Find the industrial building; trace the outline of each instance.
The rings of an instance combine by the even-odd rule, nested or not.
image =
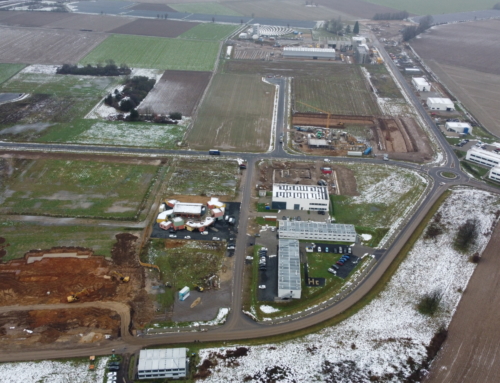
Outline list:
[[[279,227],[279,239],[319,240],[325,241],[356,242],[357,236],[354,225],[348,224],[339,224],[319,222],[293,221],[282,220],[278,221]]]
[[[366,64],[370,62],[369,57],[369,49],[367,45],[363,44],[359,45],[355,45],[355,54],[356,62],[359,64]]]
[[[328,211],[330,202],[327,186],[305,185],[295,184],[291,185],[287,184],[273,184],[272,201],[272,209],[283,210],[303,210]]]
[[[489,171],[488,178],[495,181],[500,182],[500,166],[495,166]]]
[[[141,350],[140,352],[138,366],[138,375],[139,379],[154,379],[175,378],[185,378],[187,375],[188,367],[187,348],[173,348],[171,349],[155,349]]]
[[[318,139],[310,137],[308,137],[308,146],[311,148],[329,148],[330,145],[329,144],[326,139]]]
[[[468,150],[466,156],[466,160],[490,167],[495,167],[500,165],[500,154],[481,149],[474,147]]]
[[[469,123],[459,122],[445,122],[445,127],[447,131],[451,131],[456,133],[471,134],[472,132],[472,127]]]
[[[428,92],[431,90],[431,86],[424,77],[413,77],[412,79],[412,83],[416,90],[420,92]]]
[[[296,47],[283,47],[283,57],[288,58],[297,58],[320,59],[327,59],[334,60],[336,57],[336,53],[335,49],[331,48],[318,48]]]
[[[427,104],[428,108],[432,110],[449,111],[453,111],[455,110],[454,103],[448,98],[437,98],[429,97],[427,100]]]
[[[280,239],[279,242],[278,265],[278,297],[282,299],[300,299],[301,295],[301,280],[299,242],[298,240]]]

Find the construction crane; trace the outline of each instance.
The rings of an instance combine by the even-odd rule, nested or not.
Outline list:
[[[160,271],[159,266],[147,263],[144,263],[140,261],[140,265],[144,267],[153,268],[157,269],[159,273]]]
[[[76,293],[71,293],[67,298],[68,303],[70,303],[78,301],[82,295],[88,295],[89,293],[89,292],[85,287],[84,289]]]
[[[116,271],[112,271],[111,274],[116,276],[117,279],[123,283],[128,283],[130,279],[130,277],[129,276],[125,276],[122,274]]]
[[[296,102],[311,108],[321,112],[327,114],[327,117],[326,128],[329,129],[330,123],[330,117],[331,113],[325,111],[318,108],[305,103],[304,102],[296,101]]]

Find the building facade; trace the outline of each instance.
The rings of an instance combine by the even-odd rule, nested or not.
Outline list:
[[[301,270],[299,246],[299,240],[279,239],[278,266],[278,297],[282,299],[300,299],[301,295]]]
[[[420,92],[428,92],[431,90],[431,86],[424,77],[413,77],[412,79],[412,83],[416,90]]]
[[[500,165],[500,154],[481,149],[474,147],[468,150],[466,156],[466,160],[490,167],[495,167]]]
[[[284,220],[279,220],[279,239],[286,239],[317,240],[325,241],[348,242],[355,243],[357,236],[354,225],[348,224],[340,224],[321,222],[291,221]]]
[[[273,184],[272,209],[281,210],[303,210],[324,211],[328,211],[330,202],[327,186],[306,185],[292,184],[294,185],[284,184]]]
[[[448,111],[453,111],[455,110],[454,103],[448,98],[439,98],[429,97],[427,100],[427,105],[431,110]]]
[[[471,134],[472,132],[472,127],[469,123],[459,122],[446,122],[445,124],[445,128],[449,131],[455,132],[458,133]]]
[[[500,182],[500,166],[495,166],[489,171],[488,178],[497,182]]]
[[[170,349],[149,349],[140,351],[138,366],[138,375],[139,379],[148,379],[181,378],[185,378],[187,375],[188,367],[187,348],[174,348]]]
[[[335,49],[331,48],[318,48],[296,47],[283,47],[283,57],[288,58],[298,58],[321,59],[327,59],[334,60],[336,57],[336,53]]]

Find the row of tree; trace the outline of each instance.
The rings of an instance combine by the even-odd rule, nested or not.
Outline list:
[[[409,13],[406,11],[399,11],[401,12],[389,13],[377,13],[373,16],[373,20],[403,20],[409,17]]]
[[[403,41],[408,41],[430,28],[433,24],[433,18],[430,14],[426,16],[421,18],[418,26],[413,25],[405,27],[402,31],[402,35]]]
[[[155,80],[144,76],[136,76],[126,80],[124,89],[121,92],[115,89],[114,93],[107,96],[104,101],[106,105],[111,106],[117,109],[125,112],[129,112],[137,107],[155,85]]]
[[[345,28],[341,18],[340,16],[338,19],[334,19],[327,21],[324,22],[323,26],[325,30],[331,33],[339,35],[342,35],[344,32],[350,34],[351,32],[351,26],[348,24]],[[354,34],[358,34],[359,32],[359,24],[357,20],[352,30],[353,35]]]
[[[131,73],[131,69],[125,64],[121,64],[119,67],[111,60],[104,66],[99,65],[93,66],[89,64],[85,66],[81,67],[77,66],[78,65],[65,64],[57,70],[56,74],[75,75],[81,75],[104,76],[113,76],[128,75]]]

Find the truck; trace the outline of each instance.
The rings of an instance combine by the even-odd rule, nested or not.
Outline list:
[[[373,148],[369,147],[363,152],[363,155],[369,155],[371,153],[372,149]]]
[[[220,152],[220,150],[214,149],[210,149],[209,151],[209,155],[218,155],[222,154]]]

